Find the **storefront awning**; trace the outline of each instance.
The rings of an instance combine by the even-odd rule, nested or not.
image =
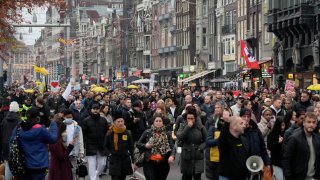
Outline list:
[[[207,71],[203,71],[187,78],[182,80],[181,82],[183,83],[187,83],[194,80],[207,75],[210,73],[217,71],[215,70],[205,70]]]

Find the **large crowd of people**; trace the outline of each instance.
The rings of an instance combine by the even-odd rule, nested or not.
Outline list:
[[[15,176],[11,173],[9,159],[14,138],[18,136],[25,157],[24,167],[27,172],[21,177],[15,179],[40,180],[47,178],[51,180],[71,180],[79,177],[79,160],[87,162],[89,180],[97,180],[108,173],[112,180],[124,180],[139,168],[143,168],[144,177],[148,180],[166,180],[170,171],[171,164],[175,161],[179,161],[181,176],[175,179],[190,180],[200,180],[204,172],[207,179],[212,180],[241,180],[266,178],[264,172],[273,172],[269,178],[277,180],[313,180],[320,179],[320,99],[318,93],[301,90],[285,92],[266,88],[255,91],[247,91],[237,92],[205,87],[197,88],[182,87],[156,88],[150,92],[143,88],[116,88],[105,93],[95,92],[87,88],[72,91],[66,98],[62,96],[63,92],[46,92],[42,94],[37,91],[28,94],[21,88],[10,87],[7,92],[7,97],[3,97],[0,102],[0,131],[1,149],[0,158],[5,164],[5,179],[10,180]],[[247,158],[254,155],[261,157],[265,168],[259,172],[251,172],[246,165]],[[135,153],[143,154],[142,163],[136,163]]]

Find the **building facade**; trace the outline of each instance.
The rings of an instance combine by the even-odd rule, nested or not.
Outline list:
[[[320,14],[319,9],[320,5],[320,1],[303,0],[305,1],[283,1],[269,0],[268,26],[268,30],[273,33],[277,38],[273,49],[274,55],[274,63],[277,74],[277,81],[280,87],[284,87],[284,82],[286,78],[293,80],[298,84],[300,88],[305,88],[309,85],[317,83],[317,77],[319,77],[319,39],[320,35],[319,31],[320,25],[319,20]]]

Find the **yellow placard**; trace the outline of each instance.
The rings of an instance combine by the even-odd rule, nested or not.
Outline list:
[[[124,141],[127,141],[127,135],[123,135],[122,138]]]
[[[294,78],[294,74],[290,73],[289,75],[288,73],[288,79],[293,79]]]

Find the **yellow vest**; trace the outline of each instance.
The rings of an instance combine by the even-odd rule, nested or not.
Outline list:
[[[214,146],[216,147],[211,147],[210,150],[210,161],[215,162],[219,162],[219,151],[218,146]],[[218,139],[220,136],[220,131],[215,131],[214,134],[214,139]]]

